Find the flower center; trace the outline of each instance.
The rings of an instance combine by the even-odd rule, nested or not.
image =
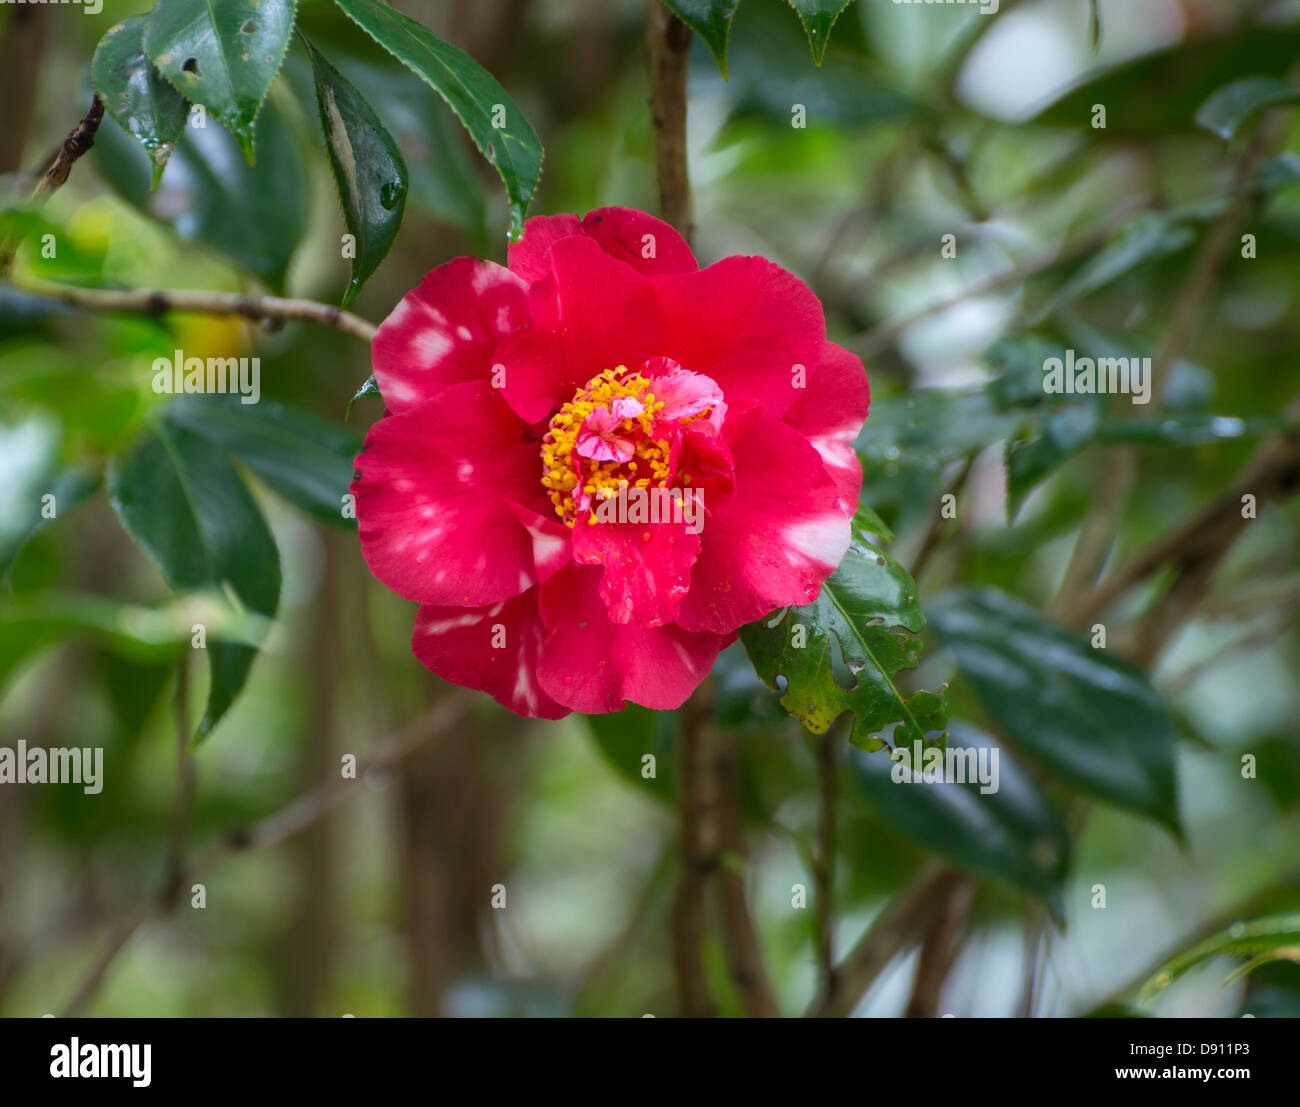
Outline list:
[[[617,496],[622,488],[668,487],[674,476],[670,436],[657,436],[656,415],[664,409],[664,401],[655,397],[651,380],[620,365],[593,378],[551,419],[542,447],[543,486],[547,488],[557,516],[568,526],[574,525],[580,511],[587,511],[595,523],[593,503]]]

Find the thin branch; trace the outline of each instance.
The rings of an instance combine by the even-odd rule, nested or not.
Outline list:
[[[747,851],[742,814],[738,751],[734,736],[718,736],[716,745],[715,770],[718,783],[720,844],[724,854],[716,871],[723,943],[730,973],[747,1016],[761,1018],[779,1017],[780,1013],[763,960],[762,948],[746,896],[746,873]]]
[[[939,545],[947,521],[940,510],[936,515],[913,562],[910,572],[913,579],[918,579]],[[975,455],[971,454],[966,459],[949,489],[949,493],[956,497],[960,495],[964,488],[973,467]]]
[[[816,916],[818,961],[822,1003],[831,1002],[838,988],[838,977],[834,957],[834,882],[837,844],[836,835],[837,782],[836,747],[842,735],[841,728],[833,727],[817,739],[818,808],[817,831],[818,847],[814,856],[814,879],[816,890]]]
[[[377,328],[368,321],[332,305],[306,300],[195,290],[103,290],[54,285],[43,283],[24,284],[21,290],[78,308],[92,311],[143,314],[156,317],[173,312],[242,317],[250,320],[273,322],[304,321],[335,329],[368,343],[373,341]]]
[[[177,684],[174,701],[177,777],[170,855],[161,898],[170,904],[174,902],[183,887],[184,864],[195,794],[195,771],[190,749],[191,735],[189,717],[189,657],[186,653],[177,665]]]
[[[367,772],[390,770],[456,725],[464,717],[476,698],[468,690],[454,689],[412,724],[380,743],[372,753],[358,762],[356,779],[332,778],[250,827],[231,830],[221,840],[170,877],[155,896],[136,905],[114,926],[107,942],[65,1009],[65,1018],[79,1014],[96,993],[112,963],[140,927],[151,918],[168,915],[176,903],[171,886],[181,889],[200,878],[227,857],[257,848],[276,845],[318,820],[347,796],[357,793]]]
[[[835,995],[826,1000],[819,997],[808,1010],[807,1017],[837,1018],[850,1016],[867,991],[891,962],[923,937],[928,922],[946,901],[953,885],[967,878],[953,870],[932,862],[925,868],[904,892],[888,905],[850,952],[841,960],[836,969],[838,985]]]
[[[952,882],[937,909],[929,918],[921,942],[920,954],[912,992],[905,1010],[905,1018],[938,1018],[943,986],[959,952],[959,940],[964,929],[977,886],[976,879],[962,874]]]
[[[680,1012],[686,1018],[712,1017],[715,1012],[704,967],[704,944],[707,934],[707,888],[720,860],[720,840],[717,816],[719,803],[718,784],[712,752],[712,734],[706,718],[707,710],[698,692],[681,713],[677,757],[677,779],[679,827],[679,875],[671,922],[672,949]]]
[[[1151,396],[1158,405],[1171,369],[1196,336],[1224,266],[1236,229],[1246,211],[1255,177],[1281,137],[1284,120],[1279,116],[1263,127],[1235,168],[1228,206],[1206,235],[1192,270],[1179,295],[1165,338],[1153,361],[1151,373]],[[1073,599],[1094,585],[1108,556],[1137,474],[1139,452],[1131,447],[1114,451],[1110,456],[1101,499],[1085,519],[1053,607],[1057,612],[1069,612]]]
[[[28,201],[29,206],[38,207],[66,182],[73,166],[94,144],[94,140],[104,114],[104,104],[96,93],[85,117],[66,137],[54,155],[51,162],[37,183]],[[0,277],[8,276],[20,238],[12,236],[0,244]]]
[[[1280,501],[1300,491],[1300,436],[1289,432],[1271,441],[1262,449],[1228,490],[1177,526],[1163,534],[1074,603],[1067,612],[1070,622],[1082,622],[1106,612],[1121,596],[1168,565],[1174,565],[1183,577],[1207,563],[1215,566],[1251,520],[1243,518],[1243,496],[1253,494],[1258,509],[1273,501]]]
[[[661,216],[678,230],[689,243],[692,236],[691,200],[687,163],[687,85],[691,30],[659,0],[645,0],[645,40],[650,93],[650,105],[655,138],[657,176]]]

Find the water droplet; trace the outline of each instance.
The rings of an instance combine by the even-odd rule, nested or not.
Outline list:
[[[380,191],[380,201],[385,210],[392,210],[398,203],[403,193],[403,184],[399,181],[390,181],[382,185]]]

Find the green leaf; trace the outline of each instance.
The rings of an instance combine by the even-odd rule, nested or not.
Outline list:
[[[0,423],[0,455],[4,460],[4,479],[0,483],[0,585],[8,589],[14,562],[29,539],[52,520],[47,517],[45,495],[53,495],[52,507],[57,517],[70,511],[93,491],[99,482],[87,473],[64,467],[59,458],[60,428],[48,417],[32,416],[12,425]]]
[[[185,123],[188,108],[185,98],[173,88],[149,60],[144,51],[143,38],[149,17],[141,15],[131,17],[111,28],[100,41],[92,61],[92,81],[108,112],[149,154],[154,165],[152,183],[155,188]]]
[[[1146,213],[1126,227],[1119,237],[1090,257],[1059,290],[1044,307],[1029,320],[1030,325],[1036,325],[1076,300],[1104,288],[1143,265],[1179,252],[1195,242],[1196,233],[1185,213]]]
[[[1295,960],[1300,954],[1300,915],[1270,917],[1244,922],[1236,922],[1223,931],[1179,954],[1171,959],[1147,980],[1140,990],[1138,999],[1145,1000],[1163,990],[1187,972],[1211,958],[1232,955],[1252,958],[1244,970],[1249,971],[1274,960]],[[1226,984],[1244,973],[1239,970],[1228,978]]]
[[[176,398],[167,408],[166,421],[207,439],[235,456],[276,492],[318,520],[332,526],[355,529],[355,519],[343,516],[344,499],[354,474],[355,460],[363,444],[363,434],[296,407],[267,401],[244,406],[236,396],[185,396]]]
[[[1058,919],[1064,915],[1064,887],[1070,863],[1071,841],[1063,819],[1032,779],[986,734],[967,723],[954,721],[946,752],[936,749],[931,757],[969,758],[972,754],[985,757],[984,768],[996,767],[996,791],[982,792],[978,776],[962,761],[965,784],[948,779],[924,780],[924,759],[914,771],[907,770],[917,762],[893,761],[883,753],[850,752],[852,781],[865,800],[897,830],[959,867],[986,876],[1045,900]]]
[[[950,648],[989,718],[1009,741],[1083,792],[1154,818],[1178,835],[1174,721],[1165,704],[1138,669],[1108,652],[1046,621],[1038,612],[996,589],[951,591],[940,597],[929,609],[930,620],[945,645]]]
[[[1091,50],[1094,55],[1098,54],[1102,36],[1102,21],[1100,7],[1100,0],[1090,0],[1090,32]]]
[[[390,250],[401,223],[409,184],[407,167],[394,140],[361,93],[304,38],[313,73],[323,132],[347,227],[356,240],[350,281],[341,306],[348,307]]]
[[[286,54],[296,14],[296,0],[157,0],[143,35],[144,52],[180,94],[200,105],[234,134],[250,165],[255,159],[254,124],[272,82]]]
[[[1166,49],[1142,55],[1105,70],[1090,72],[1034,118],[1036,123],[1062,126],[1098,142],[1129,142],[1136,138],[1150,140],[1165,134],[1193,133],[1196,111],[1217,90],[1237,80],[1258,75],[1283,78],[1300,52],[1300,29],[1290,26],[1255,24],[1233,34],[1177,43]],[[1099,104],[1107,108],[1107,126],[1103,130],[1090,127],[1094,104]],[[1160,89],[1160,95],[1151,95],[1152,89]]]
[[[1104,414],[1104,404],[1084,401],[1061,406],[1050,411],[1043,419],[1039,434],[1010,443],[1007,450],[1008,507],[1013,518],[1031,491],[1048,475],[1095,440]]]
[[[220,594],[188,594],[158,608],[124,603],[93,594],[48,592],[32,599],[6,604],[0,615],[0,690],[23,662],[43,649],[71,637],[89,638],[108,648],[116,656],[140,662],[157,662],[174,658],[181,647],[189,649],[194,623],[203,623],[210,636],[232,641],[256,642],[267,631],[269,622],[261,617],[237,610]]]
[[[781,703],[812,733],[824,733],[845,710],[854,715],[852,742],[873,750],[885,743],[877,735],[897,722],[893,743],[908,745],[944,728],[947,710],[947,689],[904,696],[894,684],[898,671],[916,666],[922,646],[916,636],[924,626],[915,584],[905,570],[867,540],[871,521],[855,517],[851,545],[839,568],[823,585],[818,599],[807,606],[786,609],[742,628],[739,634],[759,676],[773,689],[786,681]]]
[[[102,128],[90,155],[109,182],[127,201],[173,229],[184,239],[201,241],[278,290],[282,289],[290,262],[305,233],[309,206],[301,200],[309,191],[300,142],[282,112],[271,102],[260,115],[255,126],[262,155],[254,167],[246,164],[230,134],[218,126],[186,128],[169,162],[166,178],[156,194],[149,194],[149,159],[117,130]]]
[[[1218,90],[1205,101],[1197,112],[1195,119],[1197,125],[1229,142],[1248,120],[1271,108],[1286,105],[1300,103],[1300,87],[1269,76],[1255,76],[1241,79]]]
[[[808,39],[815,63],[820,67],[832,29],[836,21],[853,0],[787,0],[798,14]]]
[[[684,23],[700,36],[710,50],[724,79],[727,75],[727,47],[733,18],[741,0],[664,0],[665,5]]]
[[[645,789],[662,800],[672,802],[675,792],[675,762],[674,757],[677,726],[677,713],[672,711],[655,711],[632,703],[619,712],[585,717],[595,744],[612,768],[628,782]],[[655,777],[643,777],[643,758],[648,754],[655,757]]]
[[[345,419],[349,418],[353,406],[357,400],[367,397],[374,397],[382,399],[375,377],[372,373],[350,399],[345,410]]]
[[[380,45],[431,86],[446,101],[468,131],[477,147],[501,175],[510,205],[512,237],[521,235],[526,212],[540,178],[543,153],[541,144],[530,124],[496,79],[467,54],[433,34],[421,24],[375,0],[336,0],[337,6]]]
[[[263,516],[235,469],[220,450],[181,427],[161,424],[141,437],[127,453],[114,456],[109,466],[108,485],[111,501],[126,530],[157,565],[167,582],[178,591],[227,590],[246,610],[270,618],[276,613],[281,581],[278,551]],[[207,706],[194,738],[196,742],[206,737],[228,709],[245,682],[256,651],[247,645],[210,641],[206,644],[212,674]]]

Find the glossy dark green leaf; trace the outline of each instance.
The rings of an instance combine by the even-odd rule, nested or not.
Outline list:
[[[297,0],[157,0],[143,35],[144,52],[178,92],[190,101],[203,105],[207,113],[231,130],[251,165],[255,156],[254,124],[274,78],[286,54],[296,14]]]
[[[1187,412],[1166,415],[1109,420],[1100,426],[1096,437],[1100,442],[1161,446],[1195,446],[1237,441],[1281,430],[1292,425],[1283,417],[1239,417]]]
[[[153,163],[153,183],[155,187],[185,124],[188,108],[186,100],[162,75],[146,56],[142,41],[149,17],[141,15],[131,17],[111,28],[99,43],[92,62],[92,81],[108,112],[149,154]]]
[[[1104,414],[1104,404],[1090,401],[1085,397],[1081,402],[1063,405],[1052,410],[1043,417],[1038,434],[1010,443],[1007,451],[1008,507],[1014,517],[1028,495],[1043,479],[1095,440]]]
[[[807,36],[813,57],[817,65],[821,65],[833,26],[844,10],[848,7],[852,0],[787,0],[797,13]]]
[[[1212,958],[1230,956],[1250,958],[1242,968],[1228,977],[1228,982],[1258,967],[1276,960],[1300,961],[1300,914],[1262,918],[1246,922],[1236,922],[1226,929],[1172,958],[1147,980],[1140,990],[1139,999],[1148,999],[1166,988],[1185,973]]]
[[[1196,114],[1196,124],[1228,142],[1238,133],[1244,124],[1270,108],[1300,103],[1300,87],[1270,76],[1256,76],[1241,79],[1218,90],[1205,101]]]
[[[309,206],[307,180],[299,141],[281,111],[272,102],[259,116],[256,127],[262,153],[255,167],[246,164],[233,138],[219,125],[187,126],[169,162],[168,172],[156,193],[149,194],[149,159],[119,132],[102,130],[91,155],[115,189],[130,202],[176,230],[183,237],[205,243],[279,291],[282,287],[290,262],[305,232]]]
[[[759,678],[741,644],[734,643],[719,654],[711,673],[713,692],[714,717],[720,727],[731,732],[748,732],[771,727],[787,720],[788,716],[775,693]]]
[[[620,712],[588,716],[586,720],[595,744],[611,767],[625,780],[648,791],[662,800],[671,802],[675,793],[675,747],[678,713],[669,711],[656,711],[630,703]],[[643,775],[650,771],[643,760],[648,754],[654,758],[654,777]]]
[[[331,165],[349,233],[355,237],[355,250],[351,262],[351,278],[342,303],[347,308],[390,250],[402,220],[409,184],[405,162],[392,136],[361,93],[308,42],[307,50],[312,66],[318,106]]]
[[[468,131],[476,146],[501,174],[510,206],[512,235],[521,234],[526,212],[540,179],[543,149],[533,128],[496,79],[467,54],[443,40],[416,21],[375,0],[335,0],[339,7],[379,44],[431,86],[446,101]]]
[[[1113,653],[1052,624],[1032,608],[996,589],[948,591],[927,609],[931,624],[950,650],[996,729],[1019,749],[1048,767],[1078,790],[1153,818],[1178,834],[1174,721],[1166,705],[1140,672]]]
[[[1036,116],[1035,121],[1071,128],[1095,141],[1130,141],[1136,137],[1149,140],[1163,134],[1192,132],[1197,111],[1214,92],[1233,82],[1250,76],[1284,77],[1300,52],[1300,30],[1289,26],[1249,25],[1237,33],[1178,44],[1087,75]],[[1106,129],[1091,128],[1093,106],[1098,103],[1108,108]]]
[[[185,396],[176,398],[167,408],[166,420],[220,446],[242,462],[274,490],[321,522],[334,526],[355,528],[355,519],[344,517],[343,507],[363,440],[361,433],[290,405],[266,401],[244,406],[236,396]]]
[[[759,676],[772,688],[784,688],[781,703],[812,733],[824,733],[845,710],[855,716],[851,740],[866,749],[879,748],[883,731],[897,723],[892,742],[909,744],[944,730],[948,694],[920,691],[907,698],[894,682],[901,669],[915,668],[922,649],[917,636],[924,626],[915,584],[905,570],[866,539],[871,525],[855,518],[852,543],[837,571],[823,584],[819,598],[810,605],[784,609],[741,629],[740,636]]]
[[[865,799],[892,827],[960,868],[983,875],[1044,899],[1058,918],[1064,914],[1064,887],[1070,863],[1071,841],[1063,819],[1036,784],[992,738],[968,723],[953,721],[946,752],[935,748],[929,757],[947,757],[966,782],[932,773],[928,779],[915,759],[893,761],[888,753],[849,752],[853,784]],[[987,783],[982,791],[979,772],[984,771]]]
[[[664,0],[665,5],[703,40],[716,60],[719,70],[725,79],[727,73],[727,46],[733,18],[741,0]]]
[[[129,534],[156,564],[167,582],[178,591],[227,590],[247,611],[270,618],[275,614],[280,594],[280,560],[271,532],[243,481],[219,448],[181,427],[164,423],[143,435],[129,451],[112,459],[107,476],[111,502]],[[246,645],[209,640],[206,646],[212,674],[207,706],[194,741],[207,737],[242,688],[257,651]]]

